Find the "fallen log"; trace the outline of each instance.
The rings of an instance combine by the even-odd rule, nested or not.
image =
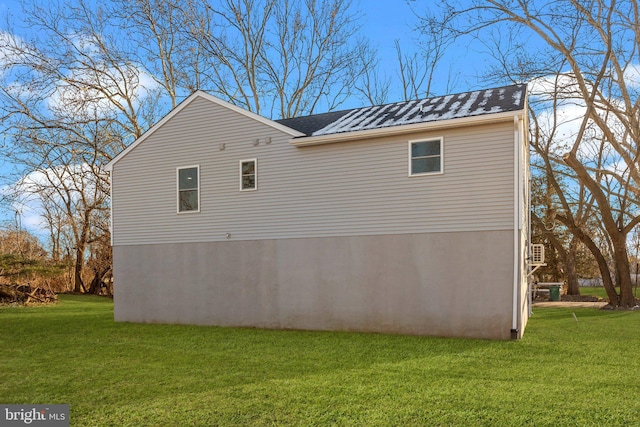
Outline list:
[[[44,304],[53,303],[57,302],[57,295],[50,290],[45,289],[38,287],[35,288],[28,284],[0,284],[0,304],[6,304],[29,305],[32,301]]]
[[[43,303],[49,302],[45,299],[37,297],[36,294],[40,289],[41,288],[36,288],[30,293],[29,293],[25,302],[25,305],[29,304],[30,300],[33,299]]]

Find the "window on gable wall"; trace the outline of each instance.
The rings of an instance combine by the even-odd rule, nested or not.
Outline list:
[[[443,173],[443,157],[442,152],[443,138],[434,139],[414,141],[409,141],[409,154],[410,158],[409,171],[410,176],[418,175]]]
[[[248,160],[240,160],[240,191],[246,191],[257,190],[257,159],[252,159]]]
[[[199,212],[199,166],[177,168],[178,194],[178,213],[191,212]]]

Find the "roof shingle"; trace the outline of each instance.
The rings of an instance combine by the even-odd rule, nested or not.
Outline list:
[[[307,136],[317,136],[428,122],[497,113],[523,110],[526,94],[526,85],[521,84],[498,88],[474,91],[419,100],[415,100],[327,113],[280,120],[276,122],[303,133]]]

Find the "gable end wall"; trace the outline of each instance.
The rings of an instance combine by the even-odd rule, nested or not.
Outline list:
[[[513,122],[373,139],[363,141],[297,148],[290,145],[288,135],[203,99],[197,99],[114,165],[112,173],[113,218],[113,244],[122,245],[224,241],[229,234],[232,240],[252,240],[315,237],[498,230],[513,229]],[[431,137],[444,137],[444,174],[408,177],[408,141]],[[200,165],[201,206],[199,214],[181,215],[176,214],[176,167]],[[259,189],[254,192],[239,192],[238,160],[256,157],[259,167]],[[255,147],[254,140],[271,138],[271,144],[261,142]]]

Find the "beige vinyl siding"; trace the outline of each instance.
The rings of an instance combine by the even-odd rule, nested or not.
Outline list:
[[[514,141],[513,121],[495,124],[358,141],[296,148],[289,143],[289,136],[266,125],[198,97],[113,166],[112,177],[114,245],[220,241],[225,239],[244,240],[494,230],[513,229]],[[408,140],[443,137],[444,174],[408,177]],[[176,168],[198,164],[200,168],[200,213],[188,215],[176,215]],[[239,192],[238,160],[254,158],[259,162],[258,191]],[[254,146],[254,139],[271,137],[271,143]]]
[[[521,184],[522,189],[521,198],[522,198],[521,205],[521,224],[526,233],[528,233],[529,227],[530,205],[529,207],[530,199],[529,197],[530,193],[530,181],[531,177],[530,164],[529,147],[528,132],[525,130],[527,125],[526,120],[522,126],[520,138],[520,157],[519,161],[522,166],[522,180]],[[525,241],[526,242],[528,240],[528,236]]]

